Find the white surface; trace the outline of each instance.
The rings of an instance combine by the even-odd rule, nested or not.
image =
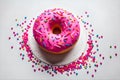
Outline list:
[[[82,27],[84,26],[81,26],[80,31],[81,31],[80,34],[79,40],[77,42],[74,48],[70,51],[65,54],[60,55],[48,54],[49,53],[42,51],[44,50],[41,50],[39,46],[32,35],[33,35],[33,28],[30,28],[28,34],[28,40],[29,38],[28,42],[29,46],[30,44],[31,49],[33,52],[33,53],[37,58],[46,63],[54,65],[64,65],[74,61],[80,57],[82,53],[86,51],[87,49],[87,44],[86,44],[88,39],[87,35],[87,31]]]
[[[10,36],[10,28],[13,24],[14,26],[14,19],[17,18],[21,18],[25,16],[29,16],[29,18],[31,18],[40,14],[40,12],[46,9],[58,7],[63,8],[73,13],[73,14],[80,15],[85,11],[87,11],[91,14],[90,19],[91,23],[93,23],[95,31],[96,32],[104,35],[105,38],[104,39],[102,43],[101,41],[101,50],[104,55],[105,56],[109,56],[108,52],[109,53],[113,52],[107,47],[107,45],[111,44],[119,44],[120,42],[120,0],[65,0],[67,1],[63,0],[38,0],[0,0],[0,80],[22,80],[26,79],[35,80],[60,80],[77,79],[75,80],[82,79],[92,79],[91,76],[88,75],[82,70],[79,71],[80,75],[78,76],[74,76],[74,75],[69,77],[62,75],[57,75],[54,77],[52,77],[45,73],[37,73],[39,72],[34,73],[31,68],[31,64],[27,63],[29,62],[21,61],[21,60],[17,53],[19,53],[18,49],[17,48],[13,48],[15,49],[11,51],[10,47],[11,43],[8,40],[8,36]],[[100,67],[99,67],[98,71],[95,75],[95,77],[94,79],[115,80],[120,80],[120,75],[119,77],[120,71],[120,53],[118,53],[118,57],[114,58],[111,60],[105,60],[103,65]],[[11,41],[13,45],[18,45],[16,41]],[[120,52],[120,45],[118,45],[118,50],[116,51]]]

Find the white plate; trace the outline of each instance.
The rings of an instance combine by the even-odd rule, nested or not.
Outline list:
[[[76,59],[80,57],[83,51],[84,52],[85,51],[87,46],[86,41],[87,43],[87,33],[82,26],[80,28],[81,30],[79,39],[74,48],[70,51],[65,54],[58,55],[50,54],[40,49],[39,45],[37,43],[32,35],[33,35],[32,28],[29,30],[28,35],[28,44],[30,45],[31,49],[32,50],[34,55],[39,59],[44,62],[48,64],[57,65],[64,65],[76,60]]]

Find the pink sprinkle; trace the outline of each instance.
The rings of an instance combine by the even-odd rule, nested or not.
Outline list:
[[[87,25],[89,24],[88,22]]]
[[[11,27],[11,30],[13,30],[13,27]]]
[[[52,74],[52,78],[54,75],[55,74]]]
[[[38,68],[38,71],[40,71],[40,68]]]
[[[100,65],[102,65],[102,62],[100,62]]]
[[[23,22],[26,23],[26,21]]]
[[[117,53],[115,53],[115,56],[117,56]]]
[[[116,49],[117,47],[115,44],[114,48]]]
[[[12,37],[7,38],[10,40],[11,38]]]
[[[24,57],[22,57],[22,60],[24,60]]]
[[[103,39],[103,36],[100,37]]]
[[[99,57],[101,57],[101,54],[99,54]]]
[[[34,67],[34,65],[31,66]]]
[[[43,70],[40,71],[43,72]]]
[[[101,58],[104,60],[104,57]]]
[[[13,46],[11,46],[11,49],[13,49]]]
[[[22,24],[23,25],[24,25],[23,21]]]
[[[34,72],[36,72],[36,69],[34,69]]]
[[[51,74],[51,72],[48,73]]]
[[[97,43],[97,40],[95,40],[95,43]]]
[[[22,56],[22,53],[20,53],[20,56]]]
[[[91,33],[92,32],[95,30],[91,29]]]
[[[33,20],[29,21],[32,22],[32,21]]]
[[[87,74],[89,74],[89,71],[87,71]]]
[[[85,11],[85,14],[87,14],[87,11]]]
[[[96,71],[98,70],[94,69],[95,72],[98,72]]]
[[[32,19],[35,20],[35,18]]]
[[[92,74],[92,77],[94,77],[94,74]]]

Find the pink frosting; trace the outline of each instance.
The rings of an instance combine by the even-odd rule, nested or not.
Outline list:
[[[80,27],[79,23],[75,17],[74,18],[73,14],[65,10],[58,8],[54,8],[56,9],[52,9],[46,10],[38,16],[36,20],[35,21],[33,29],[33,33],[34,37],[38,44],[47,50],[53,52],[60,52],[70,47],[74,44],[75,44],[79,37],[80,33]],[[52,32],[53,28],[53,26],[56,26],[54,25],[59,25],[61,30],[61,33],[57,34],[55,34]]]

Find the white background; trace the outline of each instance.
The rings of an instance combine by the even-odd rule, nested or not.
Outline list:
[[[65,80],[69,79],[73,80],[74,79],[78,80],[83,79],[92,79],[91,76],[88,75],[81,70],[80,75],[76,76],[77,77],[73,76],[68,77],[63,75],[57,75],[54,77],[52,77],[45,73],[42,73],[38,72],[34,73],[31,67],[31,64],[27,63],[29,62],[21,61],[21,60],[18,55],[18,50],[15,50],[15,48],[12,52],[10,48],[11,43],[8,40],[9,35],[10,37],[10,27],[15,24],[13,23],[15,18],[22,18],[25,16],[33,17],[39,15],[43,10],[51,8],[56,8],[58,7],[63,8],[71,12],[76,15],[81,15],[86,11],[87,11],[91,14],[90,19],[94,26],[94,28],[96,32],[101,34],[104,35],[105,39],[104,37],[103,43],[101,43],[102,47],[102,52],[105,56],[109,56],[108,53],[109,53],[113,50],[109,50],[108,45],[111,44],[117,44],[118,46],[117,50],[118,54],[118,57],[114,58],[111,60],[107,59],[105,60],[103,65],[99,68],[97,73],[95,73],[95,75],[94,79],[96,80],[100,79],[109,80],[120,80],[120,34],[120,1],[118,0],[0,0],[0,80],[22,80],[26,79],[35,80]],[[14,42],[13,45],[16,45],[16,42]]]

